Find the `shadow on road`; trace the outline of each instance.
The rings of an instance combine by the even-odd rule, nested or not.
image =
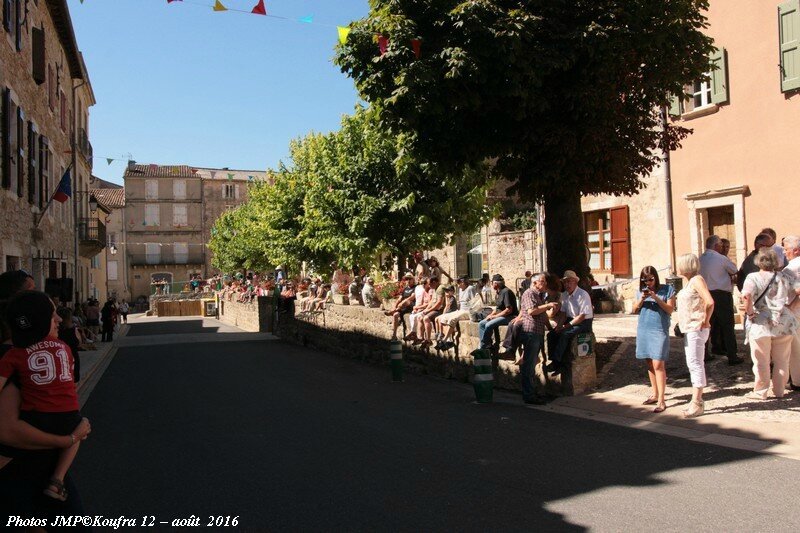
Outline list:
[[[161,322],[129,323],[130,328],[127,335],[132,337],[141,336],[172,334],[214,333],[218,331],[220,327],[204,325],[203,318],[188,318],[177,320],[170,320]]]

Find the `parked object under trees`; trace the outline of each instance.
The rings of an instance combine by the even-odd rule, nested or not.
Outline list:
[[[508,192],[524,200],[544,202],[549,270],[559,273],[572,268],[584,279],[588,273],[580,195],[602,194],[633,195],[644,186],[643,180],[661,160],[661,149],[675,149],[690,130],[672,125],[661,128],[659,109],[669,104],[670,94],[681,94],[685,83],[705,77],[713,48],[711,39],[705,35],[707,0],[489,0],[464,2],[460,0],[404,1],[372,0],[369,16],[352,24],[348,40],[338,48],[336,63],[354,80],[361,96],[379,112],[383,125],[406,136],[405,150],[414,158],[435,163],[442,168],[460,168],[492,159],[499,175],[514,182]],[[389,42],[382,53],[374,39],[377,34]]]

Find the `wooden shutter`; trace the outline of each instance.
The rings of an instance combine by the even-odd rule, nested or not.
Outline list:
[[[711,68],[710,82],[711,86],[711,102],[715,104],[723,104],[728,102],[727,63],[726,52],[724,48],[721,48],[712,53],[710,58]]]
[[[43,209],[49,198],[49,143],[47,138],[43,136],[39,136],[39,192],[38,205],[40,209]]]
[[[630,252],[629,210],[628,206],[621,206],[610,209],[611,252],[612,266],[612,274],[617,275],[629,275],[631,270]]]
[[[679,117],[681,114],[681,98],[677,96],[672,96],[669,103],[668,114],[671,116]]]
[[[32,76],[36,84],[40,85],[46,82],[46,66],[45,43],[45,33],[43,28],[37,28],[33,27],[31,31],[32,65]]]
[[[10,134],[11,102],[9,89],[4,89],[2,96],[2,120],[0,120],[2,132],[2,187],[5,189],[10,189],[11,183],[11,157]]]
[[[778,5],[779,27],[781,88],[782,93],[800,88],[800,0],[791,0]]]
[[[14,101],[9,98],[9,103],[7,116],[8,130],[8,141],[9,151],[8,155],[9,163],[9,171],[7,181],[9,190],[16,191],[17,166],[19,159],[18,153],[19,151],[19,141],[17,137],[17,107]]]
[[[26,135],[25,126],[25,115],[21,107],[17,107],[17,133],[16,137],[17,141],[17,194],[20,198],[24,196],[25,180],[25,139]]]
[[[38,152],[37,131],[35,126],[32,122],[28,122],[28,202],[34,206],[37,201],[37,170]]]

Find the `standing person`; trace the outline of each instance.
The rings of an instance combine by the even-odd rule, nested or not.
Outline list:
[[[98,301],[94,299],[90,299],[86,311],[86,317],[87,321],[86,324],[89,330],[95,339],[100,331],[100,310]]]
[[[712,360],[715,354],[726,354],[729,366],[739,364],[744,360],[737,353],[737,344],[735,334],[735,330],[732,276],[738,272],[734,263],[728,258],[720,253],[722,249],[721,239],[715,235],[711,235],[706,241],[706,249],[699,259],[699,273],[703,278],[714,301],[714,314],[711,321],[710,344],[710,353],[706,359]]]
[[[544,336],[547,323],[546,311],[558,305],[554,303],[546,303],[543,297],[546,289],[546,282],[544,274],[538,274],[531,279],[533,289],[525,291],[522,296],[520,314],[516,321],[521,322],[519,337],[523,351],[523,358],[520,371],[523,399],[526,404],[546,404],[544,398],[537,394],[534,386],[533,373],[540,352],[544,343]]]
[[[800,237],[794,235],[784,237],[783,242],[784,250],[788,263],[783,272],[794,274],[796,279],[800,279]],[[789,366],[789,370],[792,390],[800,390],[800,328],[799,326],[794,335],[792,343]],[[790,299],[790,309],[793,313],[796,319],[800,322],[800,297],[796,296]]]
[[[518,314],[517,300],[513,292],[505,285],[504,278],[499,274],[495,274],[492,279],[493,290],[497,291],[496,302],[496,308],[487,317],[480,321],[478,327],[481,349],[494,349],[499,343],[499,326],[506,325]]]
[[[670,317],[675,307],[675,292],[673,287],[669,285],[661,285],[657,270],[652,266],[645,266],[640,273],[640,285],[634,310],[639,316],[637,331],[636,358],[646,360],[648,369],[648,375],[652,389],[652,395],[644,401],[644,405],[656,405],[653,412],[658,413],[665,411],[666,364],[669,354],[669,339]]]
[[[560,372],[565,366],[564,359],[573,337],[580,333],[588,333],[592,331],[593,309],[589,293],[578,286],[579,278],[573,270],[566,270],[562,280],[565,291],[561,293],[560,306],[551,310],[564,311],[564,322],[553,329],[548,335],[548,355],[551,362],[546,367],[547,372]]]
[[[375,308],[379,306],[379,302],[377,296],[374,285],[374,279],[368,276],[365,281],[364,285],[361,291],[361,298],[364,306],[366,307]]]
[[[703,277],[699,273],[699,260],[695,254],[684,254],[677,259],[676,264],[677,273],[686,279],[683,289],[679,292],[677,297],[679,328],[684,337],[684,346],[687,364],[693,389],[692,399],[688,407],[684,412],[684,417],[693,418],[702,415],[704,411],[703,391],[707,383],[704,363],[705,345],[710,334],[711,323],[715,302]]]
[[[14,348],[8,350],[0,362],[0,388],[4,387],[9,378],[16,376],[21,389],[22,399],[21,418],[38,429],[51,433],[72,436],[72,445],[60,454],[51,478],[42,489],[45,495],[64,502],[68,496],[64,481],[68,470],[77,454],[80,442],[73,434],[83,420],[79,411],[78,398],[73,375],[73,360],[70,348],[58,339],[58,331],[61,320],[52,301],[46,294],[36,291],[21,291],[9,301],[6,315]]]
[[[781,244],[777,244],[777,234],[775,230],[769,227],[762,229],[760,233],[768,235],[770,239],[769,245],[773,250],[775,252],[778,259],[779,270],[783,269],[787,263],[787,259],[784,253],[784,250]]]
[[[113,342],[114,318],[115,313],[112,301],[108,300],[104,305],[101,311],[102,325],[102,342]]]
[[[745,311],[748,322],[746,333],[750,346],[755,379],[753,392],[747,394],[749,398],[763,400],[767,399],[770,386],[770,364],[772,364],[772,390],[776,398],[783,398],[789,372],[789,361],[793,338],[798,326],[797,318],[789,309],[788,302],[800,294],[800,282],[792,272],[781,272],[779,259],[772,248],[764,248],[757,254],[756,263],[760,270],[749,275],[745,281],[742,296],[745,302]]]
[[[736,280],[737,286],[740,292],[742,291],[744,282],[748,275],[754,272],[758,272],[759,268],[755,264],[755,257],[762,248],[769,248],[771,239],[768,235],[763,233],[756,236],[753,249],[743,261],[737,273]]]
[[[486,306],[492,305],[495,300],[495,292],[493,289],[493,284],[490,280],[490,277],[488,273],[483,273],[482,277],[478,282],[478,289],[484,304]]]
[[[531,287],[532,279],[532,271],[525,271],[524,276],[525,279],[521,282],[519,295],[520,297]]]
[[[118,311],[119,313],[122,317],[122,323],[127,324],[127,318],[129,311],[129,306],[125,299],[123,299],[119,306]]]

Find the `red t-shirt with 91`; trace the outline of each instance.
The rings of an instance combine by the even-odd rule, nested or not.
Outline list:
[[[57,338],[48,337],[40,342],[26,348],[11,348],[0,360],[0,376],[7,379],[16,373],[21,389],[22,402],[21,411],[54,412],[67,412],[79,410],[78,398],[73,376],[74,360],[70,348]]]

